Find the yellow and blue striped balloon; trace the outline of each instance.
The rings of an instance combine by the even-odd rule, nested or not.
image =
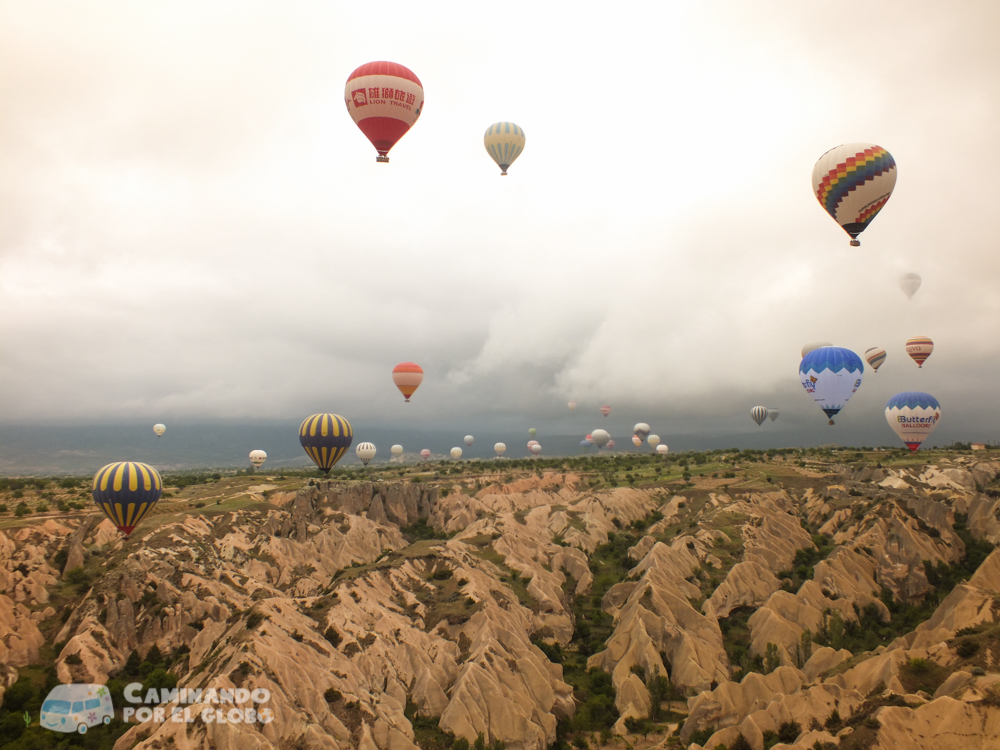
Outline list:
[[[138,462],[116,462],[105,466],[96,473],[93,480],[92,493],[95,502],[118,529],[128,536],[143,518],[160,499],[162,491],[162,481],[157,471],[149,465]]]
[[[299,431],[300,442],[306,453],[326,475],[345,454],[351,445],[353,437],[352,427],[346,419],[338,415],[330,414],[315,414],[306,418],[301,425]]]
[[[484,136],[484,142],[486,149],[492,158],[502,170],[501,175],[506,176],[507,170],[523,151],[526,140],[524,130],[512,122],[499,122],[490,126]]]

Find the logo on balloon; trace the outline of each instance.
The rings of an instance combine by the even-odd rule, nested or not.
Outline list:
[[[358,89],[351,92],[354,103],[356,107],[366,106],[368,102],[367,103],[366,93],[364,89]]]

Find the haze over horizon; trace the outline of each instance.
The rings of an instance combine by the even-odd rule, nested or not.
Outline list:
[[[790,445],[901,445],[884,422],[884,403],[899,390],[927,390],[942,403],[942,422],[929,444],[995,439],[1000,333],[995,205],[1000,201],[995,131],[1000,111],[1000,6],[911,3],[904,8],[845,2],[837,10],[783,2],[682,4],[601,9],[532,8],[501,34],[487,9],[442,2],[437,13],[396,1],[382,5],[376,23],[365,7],[307,2],[280,8],[261,2],[47,5],[0,2],[0,202],[0,453],[21,449],[53,425],[168,425],[167,440],[183,425],[291,424],[318,410],[341,413],[362,433],[393,433],[525,435],[529,426],[566,437],[604,426],[597,407],[611,403],[614,439],[625,445],[632,424],[642,420],[678,448]],[[813,164],[829,147],[857,140],[889,149],[900,170],[893,196],[854,249],[808,188]],[[379,58],[403,63],[420,77],[427,97],[424,114],[382,165],[343,107],[344,80],[357,66]],[[863,385],[832,426],[798,383],[799,349],[817,339],[856,350],[883,345],[890,355],[877,374],[866,367]],[[512,120],[526,130],[527,148],[505,179],[484,151],[481,133],[496,120]],[[427,377],[408,406],[391,383],[390,369],[404,359],[421,363]],[[915,334],[932,337],[936,351],[919,371],[902,345]],[[782,410],[778,421],[756,428],[748,412],[757,403]],[[902,272],[919,272],[924,284],[910,302],[896,285]]]

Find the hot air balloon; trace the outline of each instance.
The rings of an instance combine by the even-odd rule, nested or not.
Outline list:
[[[768,409],[768,416],[773,423],[776,420],[780,413],[778,409]]]
[[[471,447],[473,445],[474,441],[474,437],[472,435],[468,435],[464,437],[464,442],[467,447]]]
[[[593,442],[592,438],[592,434],[587,434],[585,437],[586,440]]]
[[[901,276],[899,280],[899,286],[909,299],[912,299],[913,295],[917,292],[921,285],[922,281],[921,277],[915,273],[906,273]]]
[[[658,435],[653,434],[648,436],[647,442],[652,448],[656,449],[659,444],[661,440]]]
[[[802,359],[799,370],[800,380],[806,391],[828,416],[830,425],[834,424],[832,417],[838,413],[860,386],[864,370],[862,361],[853,351],[839,347],[822,347],[811,352]]]
[[[637,435],[633,435],[632,440],[633,444],[637,447],[641,446],[643,442],[643,439]]]
[[[756,406],[752,408],[751,413],[752,419],[760,426],[764,420],[766,420],[768,415],[768,411],[766,407],[760,406]]]
[[[656,445],[656,453],[666,455],[669,450],[667,445],[663,444]]]
[[[267,454],[262,450],[252,450],[249,455],[249,459],[254,466],[258,468],[264,464],[267,458]]]
[[[153,426],[153,431],[158,437],[163,435],[165,432],[165,425],[158,423]]]
[[[307,454],[326,475],[343,456],[351,445],[353,438],[353,433],[350,423],[342,416],[331,414],[314,414],[304,420],[299,429],[300,443]]]
[[[397,458],[403,454],[404,450],[403,446],[399,444],[394,444],[390,449],[391,454]]]
[[[580,446],[583,448],[584,452],[588,451],[591,446],[592,446],[592,442],[587,439],[585,439],[581,441]]]
[[[801,350],[801,357],[805,358],[804,357],[811,352],[819,348],[826,346],[832,346],[831,342],[823,341],[818,341],[816,342],[811,342],[804,345]]]
[[[484,136],[484,144],[491,157],[501,169],[501,176],[506,176],[508,168],[518,157],[525,147],[525,135],[523,130],[513,123],[507,122],[499,122],[490,126]]]
[[[607,405],[604,405],[600,407],[600,412],[601,412],[603,416],[607,417],[610,413],[611,411],[611,407]]]
[[[393,369],[392,374],[393,381],[405,398],[405,402],[409,402],[410,398],[417,389],[421,383],[423,378],[423,369],[418,365],[411,362],[404,362],[399,364]]]
[[[577,403],[574,401],[568,401],[568,406],[570,410],[575,410]]]
[[[534,438],[537,434],[537,429],[533,427],[528,429],[528,433],[530,437]]]
[[[380,61],[365,64],[356,69],[348,78],[345,88],[345,101],[349,114],[362,132],[371,142],[379,153],[375,161],[389,163],[388,152],[412,126],[418,119],[424,107],[424,94],[421,83],[414,73],[402,65],[390,62]]]
[[[362,462],[366,467],[376,454],[376,449],[375,445],[369,442],[361,442],[356,448],[356,454]]]
[[[453,447],[450,452],[451,457],[456,460],[460,458],[463,452],[460,447]]]
[[[921,392],[902,392],[892,397],[887,404],[885,411],[886,418],[891,428],[905,443],[911,452],[915,452],[936,427],[941,415],[941,408],[939,402],[929,394]]]
[[[506,445],[501,442],[497,442],[494,447],[495,452],[496,452],[498,457],[502,457],[502,456],[506,450]]]
[[[533,446],[537,444],[538,444],[538,442],[534,440],[532,440],[527,443],[527,449],[530,451]]]
[[[92,498],[108,518],[127,538],[142,519],[160,499],[162,491],[162,483],[158,472],[152,467],[144,463],[127,461],[107,464],[95,474],[92,487]]]
[[[649,435],[651,428],[647,423],[637,423],[634,427],[634,434],[640,438],[640,442],[645,439]]]
[[[602,429],[598,429],[593,431],[589,438],[600,449],[605,447],[610,439],[610,434],[606,431]]]
[[[922,364],[927,360],[933,351],[934,347],[933,341],[926,337],[919,336],[909,339],[906,343],[906,350],[912,359],[917,363],[919,368],[922,368]]]
[[[531,446],[531,452],[536,456],[540,454],[542,450],[542,448],[540,444],[536,443],[535,444]]]
[[[613,439],[609,440],[606,447],[607,447],[609,451],[613,451],[615,447],[615,442]]]
[[[881,347],[873,347],[865,350],[865,359],[876,373],[885,360],[887,355],[885,349]]]
[[[884,206],[891,194],[896,180],[897,170],[893,158],[885,149],[873,144],[856,143],[839,146],[828,151],[817,161],[812,174],[812,191],[824,209],[851,237],[850,246],[859,246],[858,236],[869,224]]]
[[[428,449],[422,449],[420,452],[420,456],[425,460],[429,459],[431,455],[431,451]]]

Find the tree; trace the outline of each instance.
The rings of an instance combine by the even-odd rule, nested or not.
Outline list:
[[[773,643],[767,643],[764,659],[764,666],[763,670],[764,674],[769,674],[781,666],[781,656],[777,646]]]

